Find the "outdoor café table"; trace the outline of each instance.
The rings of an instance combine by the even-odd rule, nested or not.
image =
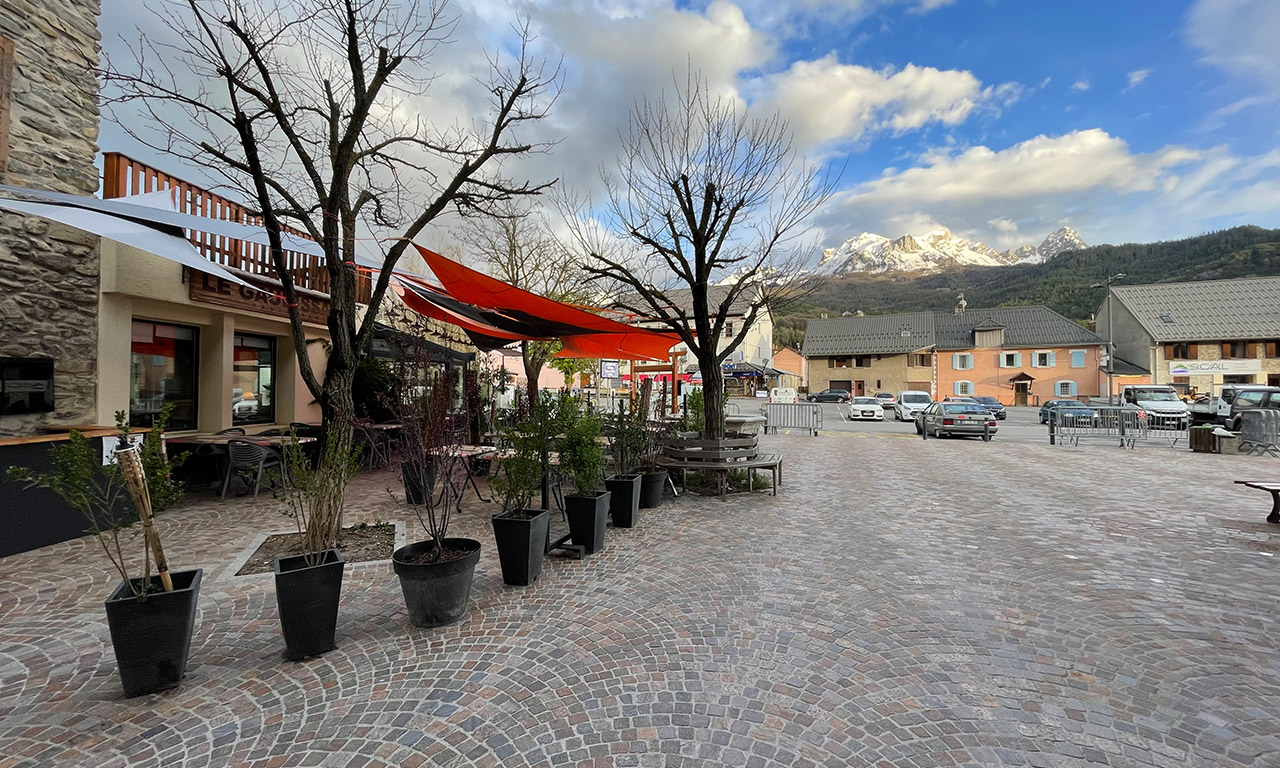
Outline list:
[[[295,438],[290,435],[189,434],[191,435],[169,435],[164,440],[165,446],[191,451],[193,455],[215,463],[220,469],[227,454],[228,444],[232,439],[245,440],[280,454],[285,444],[294,444]],[[315,442],[316,438],[307,436],[298,436],[295,444],[302,445]]]
[[[440,497],[437,503],[442,503],[446,490],[452,490],[456,495],[456,507],[460,512],[462,499],[468,484],[474,491],[479,500],[486,503],[492,502],[492,498],[485,498],[478,487],[475,478],[469,470],[468,462],[472,459],[491,457],[498,453],[499,449],[495,446],[475,445],[459,445],[456,450],[449,452],[448,460],[441,477],[442,482],[448,484],[448,488],[442,487]],[[456,469],[460,464],[463,469],[460,487],[455,485]]]

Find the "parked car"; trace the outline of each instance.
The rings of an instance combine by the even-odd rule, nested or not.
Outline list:
[[[1150,427],[1156,429],[1186,430],[1190,420],[1190,411],[1188,405],[1182,401],[1177,392],[1171,385],[1126,385],[1121,390],[1122,404],[1136,407],[1146,413]]]
[[[848,407],[849,418],[854,420],[861,419],[884,420],[884,408],[876,397],[859,396],[852,399]]]
[[[877,392],[874,396],[884,409],[891,409],[895,407],[897,403],[897,399],[892,393],[886,392]]]
[[[976,398],[968,396],[948,396],[941,402],[958,402],[974,404],[981,404]]]
[[[820,392],[811,394],[807,397],[809,402],[828,402],[847,403],[851,398],[851,394],[848,390],[842,389],[827,389]]]
[[[1071,399],[1054,399],[1043,402],[1039,411],[1039,422],[1046,425],[1056,412],[1060,423],[1086,423],[1095,426],[1099,420],[1097,412],[1079,400]]]
[[[999,420],[1005,420],[1007,416],[1006,408],[995,396],[976,396],[972,398],[985,407]]]
[[[923,410],[932,403],[932,398],[928,392],[912,390],[908,390],[897,393],[897,403],[894,409],[896,419],[900,421],[909,421],[913,420],[917,412]]]
[[[1239,430],[1242,422],[1242,415],[1244,411],[1262,408],[1280,408],[1280,388],[1263,385],[1249,385],[1223,384],[1216,396],[1204,395],[1189,406],[1192,424],[1220,424],[1232,430]]]
[[[976,436],[994,436],[998,430],[997,424],[991,413],[983,406],[977,403],[945,402],[931,404],[916,415],[916,434],[927,434],[937,437],[957,435]]]

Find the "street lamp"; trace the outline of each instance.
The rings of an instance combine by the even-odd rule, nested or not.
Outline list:
[[[1094,289],[1106,286],[1107,290],[1107,316],[1108,334],[1107,341],[1108,359],[1107,363],[1108,385],[1108,404],[1114,404],[1114,362],[1115,358],[1113,341],[1114,333],[1114,328],[1112,320],[1112,286],[1115,281],[1126,277],[1126,273],[1120,272],[1107,278],[1103,281],[1089,286]]]

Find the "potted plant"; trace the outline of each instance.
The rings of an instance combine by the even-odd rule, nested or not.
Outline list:
[[[544,560],[548,534],[549,510],[541,508],[531,508],[535,497],[541,492],[545,475],[545,465],[556,423],[549,404],[545,399],[526,406],[518,400],[519,410],[527,410],[523,417],[518,413],[515,425],[505,432],[505,441],[511,446],[501,460],[499,471],[490,484],[501,503],[502,512],[491,518],[503,576],[504,583],[519,586],[529,586],[539,577]]]
[[[453,473],[465,470],[449,426],[451,393],[444,378],[438,375],[425,395],[401,396],[398,401],[401,426],[401,446],[406,458],[401,464],[408,502],[429,538],[398,549],[393,554],[393,568],[398,577],[412,624],[417,627],[436,627],[456,622],[464,615],[481,549],[481,542],[466,538],[449,538],[448,531],[451,515],[457,502]],[[434,487],[436,480],[443,478],[438,499]],[[409,493],[413,484],[421,491],[417,495]],[[416,367],[410,363],[404,369]],[[411,482],[411,473],[417,473]]]
[[[625,528],[633,527],[638,523],[642,475],[629,470],[642,451],[644,438],[643,429],[637,420],[637,411],[624,406],[610,416],[607,423],[611,454],[615,473],[605,478],[605,485],[610,494],[610,514],[614,527]]]
[[[168,476],[169,470],[184,459],[186,454],[166,463],[162,434],[173,407],[166,404],[150,432],[138,443],[131,435],[122,410],[116,414],[120,435],[116,454],[104,463],[102,453],[83,433],[71,430],[67,442],[51,448],[52,472],[35,473],[24,467],[8,467],[9,479],[52,490],[86,518],[89,534],[93,535],[122,579],[104,603],[110,635],[125,696],[132,697],[176,687],[185,673],[191,643],[202,574],[202,569],[170,572],[153,515],[181,498],[182,487]],[[142,575],[133,576],[121,537],[142,522]]]
[[[302,553],[279,556],[273,561],[278,610],[286,649],[283,657],[291,661],[322,654],[336,647],[337,614],[345,565],[338,543],[346,487],[358,470],[359,449],[343,442],[340,431],[328,424],[322,435],[319,460],[314,468],[294,429],[282,446],[286,475],[281,494],[285,505],[284,514],[294,519],[302,539]]]
[[[611,496],[610,491],[599,488],[604,466],[604,452],[600,442],[602,429],[599,417],[593,413],[581,413],[571,404],[571,411],[564,422],[564,435],[559,444],[560,467],[567,475],[576,493],[564,495],[564,503],[571,537],[574,544],[582,546],[585,554],[592,554],[603,549]]]

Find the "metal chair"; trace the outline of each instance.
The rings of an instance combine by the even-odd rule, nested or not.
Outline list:
[[[283,475],[284,465],[281,456],[274,451],[246,440],[232,439],[227,444],[227,467],[221,490],[221,500],[225,501],[232,473],[240,473],[248,488],[247,474],[254,473],[252,487],[255,504],[257,500],[264,470],[276,466]],[[268,476],[275,496],[275,477]]]

